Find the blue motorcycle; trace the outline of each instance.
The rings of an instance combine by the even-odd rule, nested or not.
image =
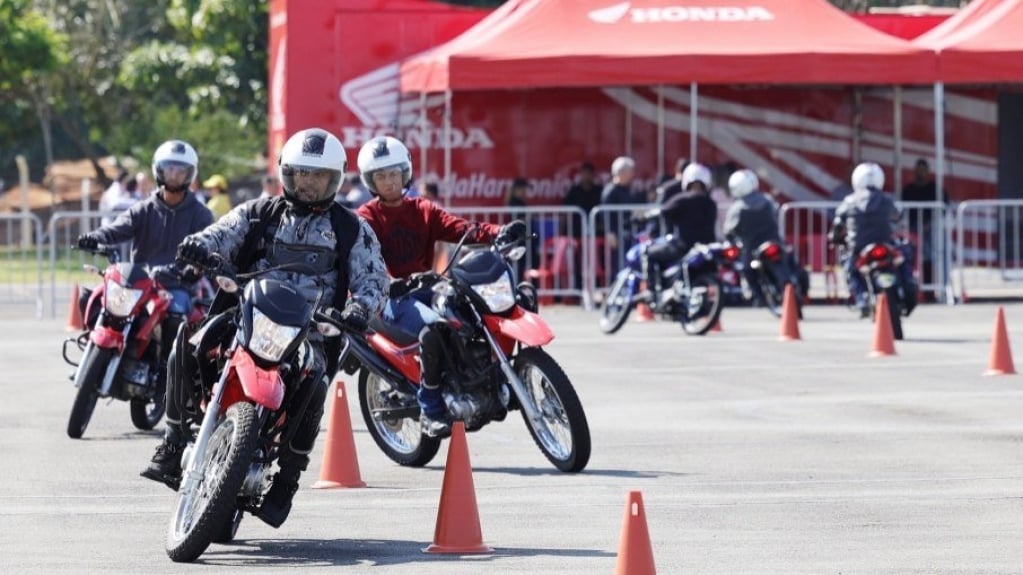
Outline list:
[[[687,251],[679,240],[670,235],[655,239],[642,234],[625,255],[625,266],[617,275],[602,304],[600,327],[605,334],[614,334],[624,325],[633,309],[641,304],[647,305],[654,314],[680,323],[683,330],[690,335],[703,335],[717,323],[721,312],[723,288],[719,275],[720,266],[724,263],[733,263],[739,259],[740,251],[736,245],[723,242],[696,245]],[[644,290],[642,285],[648,276],[644,271],[644,263],[655,268],[650,276],[658,279]]]

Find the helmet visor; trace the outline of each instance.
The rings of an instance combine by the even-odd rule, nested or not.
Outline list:
[[[321,202],[333,198],[338,189],[342,175],[340,171],[324,168],[310,168],[298,166],[292,166],[282,170],[283,183],[285,188],[295,200],[301,203],[310,204]]]
[[[182,190],[188,187],[191,183],[195,174],[195,167],[187,163],[173,160],[163,160],[157,163],[157,174],[164,187],[171,190]]]

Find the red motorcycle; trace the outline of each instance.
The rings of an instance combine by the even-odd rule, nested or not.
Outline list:
[[[165,414],[165,397],[159,385],[162,337],[161,326],[172,306],[173,296],[154,278],[163,273],[180,280],[181,272],[172,266],[162,266],[150,269],[142,265],[120,262],[120,250],[115,246],[100,246],[91,253],[107,257],[109,264],[103,272],[90,265],[85,266],[86,270],[100,274],[103,280],[88,296],[83,315],[87,320],[85,333],[64,342],[63,355],[65,361],[76,368],[72,378],[77,391],[68,422],[67,433],[70,438],[81,438],[89,423],[98,399],[108,397],[129,402],[132,424],[139,430],[151,430]],[[188,321],[200,321],[205,312],[200,299],[191,301]],[[68,357],[68,345],[76,345],[83,353],[77,364]]]
[[[513,284],[514,273],[510,263],[524,256],[525,248],[519,240],[458,256],[469,232],[461,240],[447,269],[440,274],[426,274],[416,279],[413,289],[433,287],[432,307],[443,320],[436,327],[446,339],[442,391],[450,418],[463,421],[468,431],[475,431],[492,421],[502,421],[510,410],[519,410],[534,440],[547,459],[562,472],[578,472],[585,468],[590,456],[591,440],[585,413],[571,382],[556,361],[541,347],[552,341],[554,334],[537,312],[535,288],[527,283]],[[442,439],[423,434],[419,421],[420,409],[416,399],[420,376],[417,337],[387,324],[375,322],[370,325],[375,330],[366,337],[349,337],[351,354],[340,366],[350,375],[359,369],[359,403],[371,437],[389,458],[404,466],[424,466],[437,454]]]

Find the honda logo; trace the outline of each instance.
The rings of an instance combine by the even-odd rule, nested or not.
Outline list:
[[[631,16],[629,21],[638,24],[664,22],[737,22],[765,21],[774,20],[774,15],[763,6],[726,6],[710,7],[688,6],[638,7],[633,8],[630,2],[622,2],[611,6],[589,12],[588,17],[595,22],[605,24],[615,24],[627,15]]]

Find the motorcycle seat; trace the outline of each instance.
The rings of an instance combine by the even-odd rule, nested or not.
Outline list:
[[[410,334],[398,326],[385,322],[378,317],[372,319],[369,323],[369,328],[373,331],[381,335],[393,343],[401,347],[406,347],[418,342],[418,334]]]

